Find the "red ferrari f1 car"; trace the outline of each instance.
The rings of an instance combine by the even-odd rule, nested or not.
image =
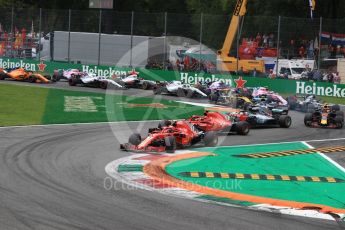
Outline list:
[[[218,142],[218,137],[216,133],[212,131],[208,132],[201,131],[197,129],[194,125],[186,121],[180,120],[182,121],[175,121],[172,123],[169,121],[164,121],[159,124],[159,128],[150,128],[148,136],[146,138],[142,139],[141,135],[137,133],[132,134],[129,138],[129,143],[121,144],[119,148],[125,151],[142,152],[164,152],[173,153],[178,148],[182,148],[191,146],[203,142],[207,146],[216,146]]]
[[[186,120],[196,127],[196,128],[201,130],[205,132],[212,131],[213,131],[230,134],[231,133],[235,133],[241,135],[246,135],[248,134],[250,129],[250,125],[248,122],[244,121],[236,121],[229,116],[224,115],[218,112],[210,112],[206,111],[204,115],[205,116],[201,116],[195,115]]]

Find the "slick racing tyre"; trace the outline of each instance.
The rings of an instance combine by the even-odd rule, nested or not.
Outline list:
[[[343,127],[344,122],[344,118],[341,116],[336,116],[334,119],[335,123],[337,128],[340,129]]]
[[[139,133],[136,133],[132,134],[129,138],[129,143],[136,146],[140,144],[141,142],[141,135]]]
[[[158,95],[162,93],[162,91],[161,87],[156,87],[153,89],[153,93],[156,95]]]
[[[184,89],[180,88],[178,88],[177,91],[177,96],[180,97],[185,97],[186,95],[186,93]]]
[[[304,122],[305,126],[310,127],[311,125],[313,114],[311,113],[306,113],[304,118]]]
[[[166,148],[166,152],[169,153],[174,153],[176,149],[176,140],[174,136],[168,136],[164,138]]]
[[[146,90],[147,90],[151,87],[150,86],[148,82],[143,82],[141,86],[141,89]]]
[[[204,140],[205,146],[210,147],[212,147],[217,146],[218,142],[218,137],[216,133],[217,132],[209,131],[211,132],[206,132],[204,138]]]
[[[104,81],[101,81],[100,84],[100,88],[105,90],[106,89],[108,88],[108,82]]]
[[[291,122],[291,117],[287,115],[281,115],[279,118],[279,126],[283,128],[288,128],[291,126],[292,120]]]
[[[29,75],[28,82],[32,83],[36,83],[36,77],[32,75],[30,77]]]
[[[340,106],[337,104],[336,104],[332,106],[332,111],[340,111]]]
[[[195,94],[196,93],[192,90],[188,89],[187,92],[186,97],[189,98],[193,98]]]
[[[163,120],[159,122],[158,127],[159,129],[163,129],[161,128],[169,126],[171,125],[171,121],[167,120]]]
[[[68,82],[70,86],[76,86],[76,82],[73,77],[72,79],[71,77],[71,80],[70,78]]]
[[[238,122],[236,125],[236,133],[239,135],[246,135],[248,134],[250,130],[250,126],[248,122],[244,121],[240,121],[242,122]]]
[[[218,100],[218,95],[214,93],[211,93],[209,96],[209,100],[211,103],[215,103],[216,104]]]
[[[336,111],[336,116],[338,117],[339,116],[344,117],[344,112],[342,111]]]
[[[313,113],[315,111],[315,107],[314,104],[309,104],[308,103],[306,112],[309,113]]]

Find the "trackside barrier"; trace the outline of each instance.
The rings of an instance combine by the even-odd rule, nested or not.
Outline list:
[[[272,79],[257,77],[243,77],[244,85],[248,87],[263,86],[269,87],[270,89],[279,93],[292,94],[314,94],[320,96],[340,97],[345,99],[345,84],[337,84],[321,82],[312,82],[278,79]],[[39,71],[51,74],[57,69],[68,69],[75,68],[84,71],[102,76],[110,77],[114,75],[119,75],[128,73],[131,69],[123,67],[90,65],[59,62],[39,61],[35,60],[25,59],[0,58],[0,68],[7,68],[22,67],[34,71]],[[140,73],[140,76],[148,80],[153,80],[160,81],[164,80],[168,81],[177,80],[181,80],[186,83],[193,84],[202,81],[208,81],[223,80],[228,84],[236,87],[238,77],[226,74],[211,74],[207,73],[185,72],[171,71],[144,69],[146,68],[136,68],[135,70]]]

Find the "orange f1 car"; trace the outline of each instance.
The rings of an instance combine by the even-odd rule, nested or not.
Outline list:
[[[31,71],[28,71],[23,68],[19,68],[8,70],[7,70],[0,68],[0,80],[4,80],[4,79],[8,78],[19,81],[26,81],[32,83],[50,83],[51,77],[48,75],[43,75],[39,73],[35,73]]]

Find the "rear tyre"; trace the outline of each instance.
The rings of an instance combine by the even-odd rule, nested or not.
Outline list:
[[[184,89],[182,88],[178,88],[177,91],[177,96],[180,97],[185,97],[186,95],[186,93]]]
[[[58,82],[60,79],[61,78],[57,75],[55,73],[52,77],[52,81],[54,82]]]
[[[0,80],[5,80],[6,76],[4,73],[0,73]]]
[[[332,106],[332,110],[335,111],[340,111],[340,106],[337,104],[336,104]]]
[[[248,134],[250,130],[250,126],[248,122],[242,121],[240,123],[239,121],[236,125],[236,133],[239,135],[246,135]]]
[[[286,115],[281,115],[279,118],[279,123],[280,127],[285,128],[289,128],[291,125],[292,121],[290,116]]]
[[[71,79],[70,78],[68,82],[70,86],[76,86],[76,81],[72,78]]]
[[[218,137],[216,133],[217,132],[210,131],[212,132],[206,132],[204,138],[204,140],[205,146],[210,147],[212,147],[217,146],[218,142]]]
[[[344,117],[344,112],[342,111],[336,111],[336,116],[338,117],[339,116]]]
[[[158,127],[158,128],[162,129],[164,127],[170,126],[171,125],[171,121],[167,120],[163,120],[159,122]]]
[[[310,127],[311,125],[313,114],[311,113],[306,113],[304,118],[304,122],[305,126]]]
[[[108,82],[104,81],[101,81],[100,84],[100,88],[105,90],[106,89],[108,88]]]
[[[144,90],[148,90],[150,87],[149,83],[144,81],[142,84],[141,88]]]
[[[168,136],[164,138],[166,148],[166,152],[169,153],[174,153],[176,149],[176,140],[174,136]]]
[[[132,134],[129,138],[129,143],[136,146],[140,144],[141,142],[141,135],[139,133],[136,133]]]
[[[33,83],[37,82],[36,81],[36,76],[35,78],[33,75],[29,76],[28,81],[28,82]]]
[[[187,89],[187,96],[186,94],[187,98],[193,98],[195,94],[195,92],[189,89],[188,91]]]
[[[218,96],[214,93],[212,93],[209,95],[209,99],[211,103],[212,102],[216,104],[218,100]]]
[[[160,87],[155,87],[153,90],[153,92],[156,96],[157,95],[161,94],[162,91]]]
[[[340,129],[343,127],[344,123],[344,118],[341,116],[336,116],[334,119],[335,123],[337,128]]]

